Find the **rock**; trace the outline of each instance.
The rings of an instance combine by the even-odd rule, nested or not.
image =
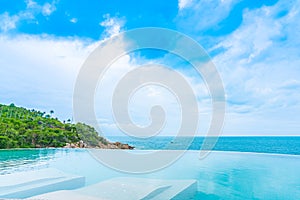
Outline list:
[[[112,144],[116,146],[120,149],[134,149],[134,147],[127,144],[123,144],[119,142],[116,142]]]
[[[67,144],[63,147],[66,148],[92,148],[109,149],[134,149],[134,147],[127,144],[124,144],[120,142],[111,143],[109,142],[105,143],[99,142],[97,146],[90,146],[87,144],[83,142],[85,141],[80,140],[79,142],[75,143],[65,143]]]
[[[63,147],[66,148],[71,148],[71,147],[70,143],[65,143],[67,144]]]
[[[135,148],[127,144],[123,144],[121,147],[121,149],[133,149]]]
[[[79,148],[84,148],[84,143],[81,139],[79,142]]]

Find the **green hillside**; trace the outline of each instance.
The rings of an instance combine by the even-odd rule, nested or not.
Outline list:
[[[75,124],[71,124],[69,119],[68,123],[62,122],[52,117],[53,111],[51,111],[49,115],[44,112],[17,107],[13,104],[5,105],[0,104],[0,149],[13,148],[60,147],[64,147],[67,143],[72,144],[78,144],[82,140],[88,147],[96,147],[100,144],[108,144],[107,140],[99,136],[94,128],[82,123]]]

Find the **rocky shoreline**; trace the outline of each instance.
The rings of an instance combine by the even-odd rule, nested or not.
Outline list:
[[[99,142],[100,143],[96,146],[91,146],[84,142],[85,141],[80,140],[79,142],[75,143],[66,143],[66,145],[62,148],[91,148],[108,149],[118,149],[131,150],[135,148],[136,147],[131,146],[128,144],[124,144],[120,142],[113,142],[115,143],[110,142],[104,143],[106,144]]]

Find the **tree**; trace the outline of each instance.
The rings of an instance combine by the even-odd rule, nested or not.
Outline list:
[[[33,109],[29,110],[24,108],[8,105],[4,105],[0,104],[0,149],[13,148],[23,148],[46,147],[62,147],[66,145],[66,143],[76,143],[81,140],[89,146],[99,146],[101,143],[105,145],[109,143],[106,139],[98,135],[98,132],[92,127],[83,123],[73,124],[69,118],[67,123],[63,123],[57,119],[53,118],[48,114],[46,116],[44,112],[37,111]],[[53,110],[49,113],[54,114]]]
[[[21,148],[36,147],[61,147],[68,143],[76,143],[80,140],[76,131],[73,131],[72,126],[75,126],[70,123],[67,127],[61,122],[57,119],[52,118],[49,114],[45,116],[43,112],[37,111],[33,109],[29,110],[23,108],[17,107],[10,105],[0,105],[1,112],[0,117],[0,148],[16,148],[23,147]],[[53,114],[54,110],[49,113]]]

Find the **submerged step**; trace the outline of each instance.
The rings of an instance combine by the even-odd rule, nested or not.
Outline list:
[[[13,173],[15,174],[0,175],[0,198],[25,198],[37,195],[51,192],[59,190],[71,190],[79,188],[85,186],[85,177],[77,176],[65,173],[56,169],[47,168],[45,169],[38,170]]]
[[[159,180],[153,179],[131,178],[115,178],[108,180],[104,181],[97,184],[75,190],[71,191],[59,191],[41,195],[30,198],[30,200],[38,199],[53,200],[77,200],[81,199],[102,200],[102,199],[113,200],[117,199],[128,200],[143,199],[141,200],[164,199],[172,199],[176,200],[185,199],[192,199],[197,191],[197,180]]]

